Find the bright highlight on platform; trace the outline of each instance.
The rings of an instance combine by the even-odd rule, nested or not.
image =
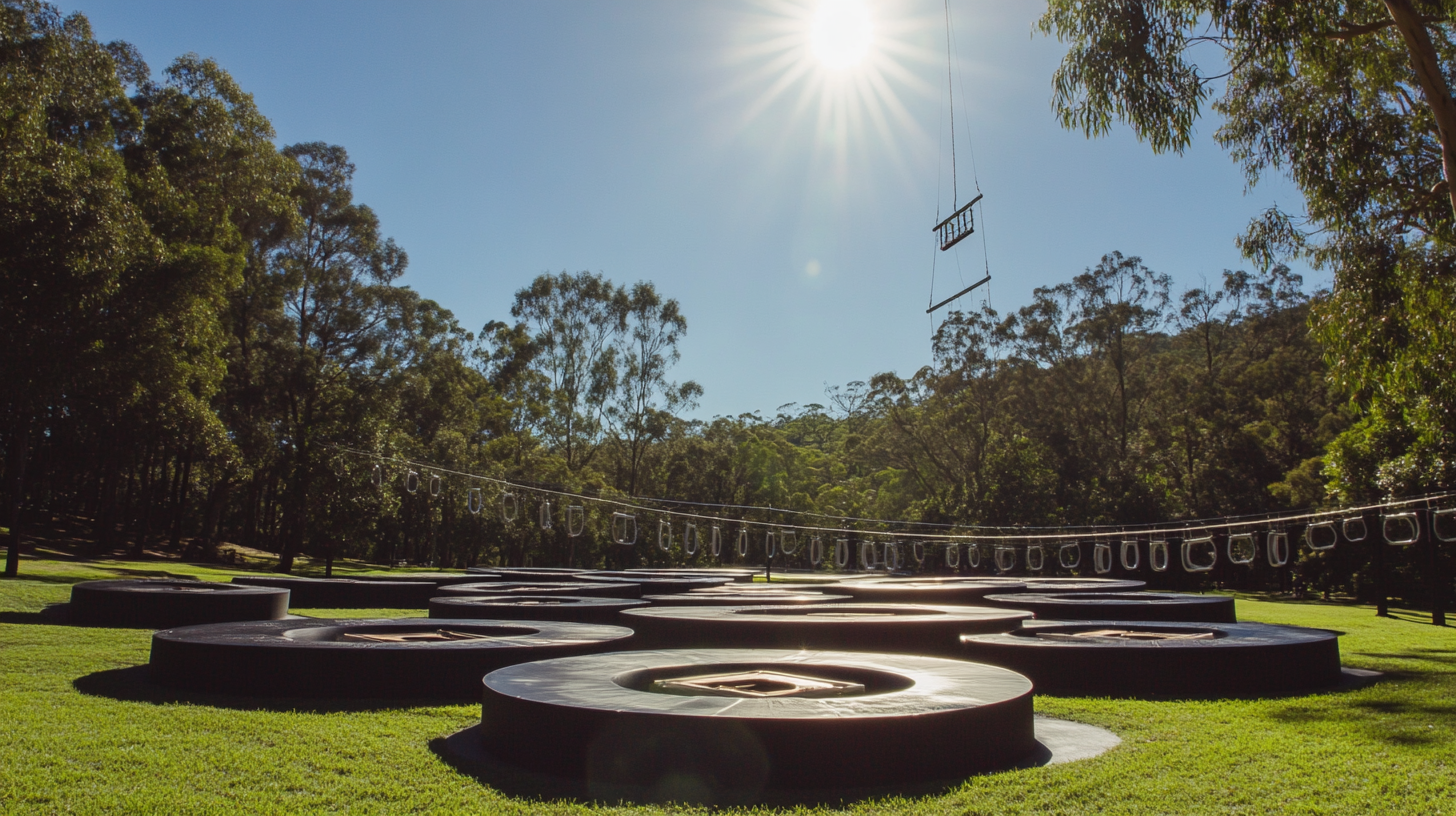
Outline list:
[[[872,41],[873,27],[868,7],[863,0],[822,0],[814,14],[810,30],[810,43],[813,54],[825,67],[835,71],[853,67],[863,61],[868,52]]]

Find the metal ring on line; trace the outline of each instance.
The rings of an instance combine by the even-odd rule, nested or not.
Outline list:
[[[882,559],[886,568],[893,571],[901,569],[903,562],[900,546],[898,542],[891,541],[884,544]]]
[[[944,560],[946,566],[953,569],[958,568],[960,561],[960,549],[959,544],[955,543],[945,544]]]
[[[747,557],[749,550],[748,529],[745,527],[740,529],[737,545],[737,549],[739,557]]]
[[[1430,525],[1435,538],[1444,543],[1449,543],[1456,542],[1456,535],[1446,536],[1441,533],[1439,523],[1440,519],[1449,519],[1456,518],[1456,508],[1447,508],[1431,511]]]
[[[1227,538],[1226,551],[1230,562],[1234,564],[1251,566],[1256,558],[1257,554],[1257,546],[1253,535],[1245,532],[1240,534],[1232,534]]]
[[[1039,572],[1043,569],[1045,560],[1045,551],[1042,545],[1037,544],[1028,546],[1026,552],[1026,567],[1028,571]]]
[[[778,536],[778,541],[779,547],[785,556],[791,556],[795,554],[798,548],[797,536],[795,531],[791,530],[782,530]]]
[[[481,488],[469,488],[467,494],[467,509],[473,515],[478,515],[483,508],[483,494]]]
[[[713,557],[721,557],[722,548],[721,531],[719,526],[712,525],[710,535],[710,552]]]
[[[1333,521],[1328,521],[1311,524],[1307,527],[1303,535],[1306,546],[1313,551],[1324,551],[1332,549],[1336,546],[1339,537]]]
[[[1058,561],[1061,567],[1065,569],[1074,569],[1080,565],[1080,544],[1076,543],[1062,544],[1058,551]]]
[[[924,543],[918,540],[911,543],[911,554],[917,565],[923,565],[926,557],[926,549]]]
[[[1112,568],[1112,549],[1110,544],[1098,542],[1094,542],[1094,569],[1097,574],[1105,574],[1110,572]]]
[[[812,566],[818,566],[823,560],[823,553],[822,540],[820,536],[816,535],[810,538],[809,547],[809,559]]]
[[[1211,536],[1204,536],[1198,538],[1186,539],[1182,542],[1181,551],[1183,568],[1189,573],[1206,572],[1213,570],[1217,562],[1218,549]],[[1208,562],[1204,565],[1194,559],[1193,548],[1206,546],[1208,549]]]
[[[383,469],[380,464],[374,464],[371,474],[371,482],[376,487],[382,487],[384,480]]]
[[[1017,554],[1015,549],[1011,547],[996,547],[994,551],[995,564],[997,569],[1002,572],[1009,572],[1015,568],[1017,561]]]
[[[442,480],[439,474],[433,472],[430,476],[430,493],[431,497],[437,497],[440,495],[442,488]]]
[[[849,542],[847,538],[840,538],[835,540],[834,563],[835,567],[839,569],[845,568],[849,561]]]
[[[614,542],[619,545],[631,546],[635,544],[638,531],[635,515],[614,511],[612,521],[612,530]],[[630,529],[630,537],[627,535]]]
[[[967,544],[967,563],[969,568],[974,569],[979,569],[981,562],[981,553],[980,546],[975,543]]]
[[[777,544],[774,530],[770,530],[765,533],[765,538],[764,542],[766,557],[770,559],[774,558],[777,554]]]
[[[1368,536],[1368,528],[1363,516],[1353,516],[1343,520],[1342,525],[1342,531],[1346,539],[1353,543],[1363,542]]]
[[[1120,559],[1123,569],[1129,571],[1136,571],[1140,565],[1140,553],[1137,540],[1126,540],[1121,543],[1120,555]]]
[[[507,491],[501,494],[501,510],[503,520],[508,523],[515,521],[519,515],[519,499],[515,493]]]
[[[568,537],[578,537],[584,532],[585,520],[584,506],[578,505],[567,505],[566,510],[567,532]]]
[[[860,552],[859,550],[861,568],[867,570],[875,569],[877,565],[874,542],[869,540],[864,540],[860,542]]]
[[[700,544],[698,530],[694,523],[689,522],[685,524],[684,534],[682,540],[682,545],[685,555],[692,556],[697,553]]]
[[[1288,563],[1289,555],[1288,533],[1271,531],[1267,534],[1266,543],[1266,557],[1270,567],[1279,568]]]
[[[1168,541],[1164,540],[1158,540],[1149,542],[1149,554],[1150,568],[1155,572],[1166,572],[1169,566],[1170,558]]]
[[[549,530],[553,528],[553,519],[551,509],[551,502],[547,499],[543,499],[539,505],[538,516],[538,521],[539,525],[542,530]]]
[[[657,532],[657,546],[659,550],[666,553],[671,551],[672,541],[672,533],[671,526],[669,521],[660,519]]]
[[[417,492],[419,485],[419,475],[416,471],[411,469],[406,472],[404,480],[405,489],[408,493],[413,494]]]
[[[1414,544],[1420,539],[1420,523],[1418,514],[1413,511],[1406,511],[1382,516],[1381,525],[1383,538],[1386,544],[1396,546],[1404,546]],[[1392,523],[1396,529],[1392,533]]]

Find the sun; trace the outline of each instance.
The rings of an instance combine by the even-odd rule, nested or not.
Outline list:
[[[873,25],[867,4],[862,0],[820,0],[811,22],[809,34],[811,51],[824,67],[834,71],[839,71],[859,65],[869,52],[873,39]]]

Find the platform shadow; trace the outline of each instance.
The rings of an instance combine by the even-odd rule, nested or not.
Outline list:
[[[69,603],[56,603],[49,605],[37,612],[26,612],[14,611],[0,612],[0,623],[6,623],[28,625],[42,625],[65,626],[74,625],[69,622],[67,611],[69,607]]]
[[[103,670],[77,678],[71,684],[81,694],[127,702],[161,705],[189,704],[243,711],[262,711],[312,713],[322,713],[407,710],[414,708],[469,704],[476,701],[456,697],[396,699],[337,699],[248,697],[173,689],[151,682],[148,664],[123,668]]]
[[[812,807],[843,807],[866,801],[890,798],[918,798],[942,795],[962,785],[970,777],[889,787],[816,789],[770,789],[741,792],[742,801],[716,801],[712,799],[662,795],[661,789],[616,785],[606,789],[596,789],[587,780],[544,774],[502,762],[485,749],[477,724],[428,743],[431,751],[450,767],[500,792],[516,798],[563,804],[600,805],[635,804],[665,804],[723,806]],[[1013,772],[1095,757],[1119,745],[1121,739],[1105,729],[1037,715],[1036,719],[1037,751],[1011,767],[978,775]]]

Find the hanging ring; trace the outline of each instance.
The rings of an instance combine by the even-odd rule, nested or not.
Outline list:
[[[637,524],[635,515],[619,512],[613,512],[612,530],[615,543],[619,545],[630,546],[635,544],[637,536]]]
[[[538,519],[539,527],[543,530],[549,530],[553,528],[553,520],[551,503],[549,499],[543,499],[540,503],[538,511]]]
[[[799,546],[797,540],[796,532],[793,529],[781,531],[778,536],[779,542],[779,547],[785,556],[791,556],[795,554]]]
[[[1363,516],[1353,516],[1343,520],[1342,529],[1345,538],[1352,543],[1356,543],[1364,541],[1368,535],[1367,525]]]
[[[774,558],[777,554],[777,542],[775,533],[772,529],[765,532],[764,540],[765,552],[768,559]]]
[[[519,515],[519,509],[520,509],[518,496],[513,492],[506,491],[502,493],[500,497],[502,518],[504,522],[511,523],[515,521]]]
[[[1027,546],[1025,559],[1026,561],[1026,567],[1028,571],[1039,572],[1044,568],[1045,552],[1043,546],[1039,544]]]
[[[714,525],[711,527],[710,542],[710,551],[712,556],[716,558],[721,557],[722,545],[720,526]]]
[[[1267,534],[1266,543],[1266,556],[1270,566],[1276,568],[1283,567],[1289,561],[1289,554],[1288,533],[1271,531]]]
[[[660,518],[657,533],[657,546],[660,551],[666,553],[671,551],[672,543],[672,532],[670,522]]]
[[[967,545],[966,555],[968,567],[972,569],[979,569],[981,564],[981,546],[975,543],[971,543]]]
[[[1332,549],[1336,546],[1339,537],[1333,521],[1328,521],[1310,524],[1304,532],[1304,542],[1311,551],[1324,551]]]
[[[1017,552],[1013,547],[1005,546],[997,546],[994,551],[995,566],[999,572],[1009,572],[1015,569],[1017,562]]]
[[[1185,571],[1191,573],[1208,572],[1214,569],[1217,562],[1218,549],[1211,536],[1204,536],[1199,538],[1185,539],[1181,544],[1182,564]],[[1195,548],[1206,548],[1208,559],[1206,563],[1200,563],[1195,557]]]
[[[1164,572],[1168,569],[1169,563],[1169,548],[1167,540],[1158,540],[1149,543],[1149,554],[1150,568],[1155,572]]]
[[[844,569],[847,565],[849,561],[849,542],[847,538],[840,538],[835,540],[834,556],[833,557],[834,564],[837,569]]]
[[[1080,544],[1074,542],[1061,545],[1058,551],[1058,561],[1060,566],[1065,569],[1073,569],[1079,566],[1080,562]]]
[[[953,569],[958,568],[960,561],[960,547],[958,543],[950,543],[945,545],[944,560],[946,566]]]
[[[384,474],[382,466],[376,463],[373,467],[370,478],[374,487],[382,487],[384,480]]]
[[[406,472],[404,483],[406,491],[411,494],[415,494],[419,487],[419,475],[416,471],[411,469]]]
[[[812,566],[817,567],[822,563],[823,557],[823,553],[822,540],[820,536],[816,535],[810,537],[809,548],[809,559]]]
[[[1252,566],[1257,554],[1257,546],[1253,535],[1246,533],[1232,534],[1227,538],[1226,551],[1231,564]]]
[[[580,505],[568,505],[566,508],[567,536],[572,538],[578,537],[584,532],[585,518],[584,507]]]
[[[903,565],[900,543],[891,541],[886,543],[884,547],[884,559],[886,568],[892,571],[897,571],[901,569]]]
[[[860,542],[860,564],[862,569],[867,570],[873,570],[877,566],[877,562],[874,542],[869,540],[864,540]]]
[[[1140,565],[1140,552],[1137,540],[1126,540],[1121,543],[1120,558],[1121,563],[1124,570],[1131,571],[1137,570]]]
[[[917,540],[911,543],[911,555],[918,566],[923,566],[926,556],[926,549],[925,544],[921,541]]]
[[[747,557],[749,550],[749,537],[747,528],[744,527],[740,529],[737,545],[738,555],[741,557]]]
[[[483,508],[483,494],[481,488],[473,487],[468,489],[467,498],[467,509],[473,515],[478,515]]]
[[[1381,526],[1382,530],[1382,537],[1388,545],[1399,546],[1405,546],[1414,544],[1420,539],[1420,525],[1418,513],[1412,511],[1407,511],[1382,516]]]
[[[691,556],[695,555],[699,548],[699,538],[697,528],[694,523],[688,522],[685,526],[682,542],[683,549],[686,555]]]
[[[1099,542],[1094,542],[1094,569],[1097,574],[1104,574],[1109,573],[1112,569],[1112,549],[1110,544]]]
[[[1456,534],[1449,536],[1445,535],[1441,531],[1439,522],[1444,519],[1451,519],[1456,518],[1456,508],[1447,508],[1432,511],[1430,521],[1433,534],[1435,538],[1444,543],[1449,543],[1456,542]]]
[[[442,480],[439,474],[433,472],[430,476],[430,494],[432,498],[438,498],[442,490]]]

